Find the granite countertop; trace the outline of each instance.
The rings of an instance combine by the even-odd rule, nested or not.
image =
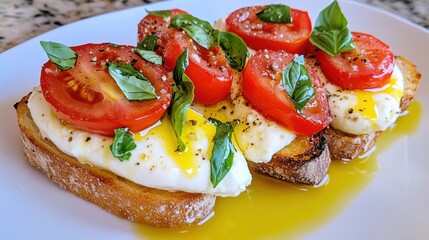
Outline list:
[[[80,19],[111,11],[127,8],[152,2],[161,1],[159,0],[70,0],[0,0],[0,53],[18,44],[49,30]],[[369,4],[389,11],[429,29],[429,0],[354,0],[356,1],[365,2]]]

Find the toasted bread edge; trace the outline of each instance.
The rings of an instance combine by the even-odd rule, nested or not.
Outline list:
[[[78,160],[63,153],[50,141],[42,137],[37,127],[33,121],[27,105],[29,94],[16,104],[17,118],[24,155],[32,166],[42,171],[54,182],[64,189],[118,216],[135,222],[144,223],[161,227],[174,227],[198,223],[212,212],[216,199],[215,195],[180,192],[172,192],[141,186],[105,170],[85,164],[81,164]]]

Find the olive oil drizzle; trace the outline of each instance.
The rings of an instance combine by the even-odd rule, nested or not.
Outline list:
[[[417,131],[422,114],[422,106],[415,100],[408,108],[408,114],[399,118],[395,125],[381,134],[372,153],[363,158],[357,158],[350,161],[333,160],[331,164],[326,183],[320,187],[297,185],[290,184],[268,178],[255,173],[253,177],[252,185],[237,198],[217,198],[213,216],[200,226],[194,226],[182,228],[158,228],[140,224],[135,224],[135,230],[138,236],[145,239],[235,239],[290,238],[302,237],[326,225],[345,209],[364,188],[368,186],[378,171],[378,157],[392,145],[397,138],[406,135],[411,135]]]

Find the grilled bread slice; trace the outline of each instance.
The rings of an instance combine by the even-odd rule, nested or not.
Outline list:
[[[366,134],[358,135],[348,134],[330,127],[324,131],[324,135],[327,141],[332,159],[352,159],[361,155],[371,149],[374,145],[378,136],[382,133],[378,131],[371,134]],[[401,111],[404,112],[413,100],[421,80],[421,75],[417,70],[416,66],[404,57],[396,56],[395,60],[404,77],[404,89],[403,96],[400,103]]]
[[[76,159],[63,153],[51,142],[41,136],[37,127],[33,121],[27,105],[28,95],[15,105],[20,133],[24,154],[32,166],[41,170],[54,182],[62,188],[67,190],[82,198],[95,204],[118,216],[132,221],[164,227],[173,227],[198,223],[212,212],[216,199],[214,195],[179,192],[172,192],[145,187],[118,176],[109,171],[83,164]]]
[[[310,137],[298,137],[290,144],[277,152],[269,162],[265,163],[253,163],[249,162],[249,166],[256,172],[260,173],[292,183],[314,185],[319,184],[325,177],[331,161],[328,146],[322,132],[321,132]]]

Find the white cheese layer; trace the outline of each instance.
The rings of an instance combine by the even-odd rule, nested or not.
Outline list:
[[[165,117],[161,123],[145,133],[136,135],[135,140],[137,147],[128,161],[120,161],[111,154],[110,146],[114,139],[76,129],[61,122],[52,111],[50,105],[46,102],[40,88],[36,88],[32,93],[28,103],[33,119],[43,136],[49,139],[62,151],[66,154],[74,157],[84,164],[88,164],[108,170],[119,176],[126,178],[136,183],[149,187],[171,191],[179,191],[212,194],[223,197],[239,195],[251,182],[251,176],[246,162],[240,150],[235,152],[232,167],[223,180],[214,189],[210,179],[210,160],[212,148],[212,139],[215,133],[215,127],[193,111],[189,111],[186,124],[183,131],[184,140],[188,148],[187,152],[182,155],[174,151],[177,146],[177,141],[172,130],[171,124]]]
[[[346,133],[355,134],[369,134],[378,131],[384,131],[396,121],[400,113],[400,102],[403,94],[404,84],[404,77],[399,69],[396,65],[389,83],[382,88],[377,89],[359,90],[345,90],[331,83],[326,83],[325,88],[330,94],[329,102],[333,119],[331,126]]]

